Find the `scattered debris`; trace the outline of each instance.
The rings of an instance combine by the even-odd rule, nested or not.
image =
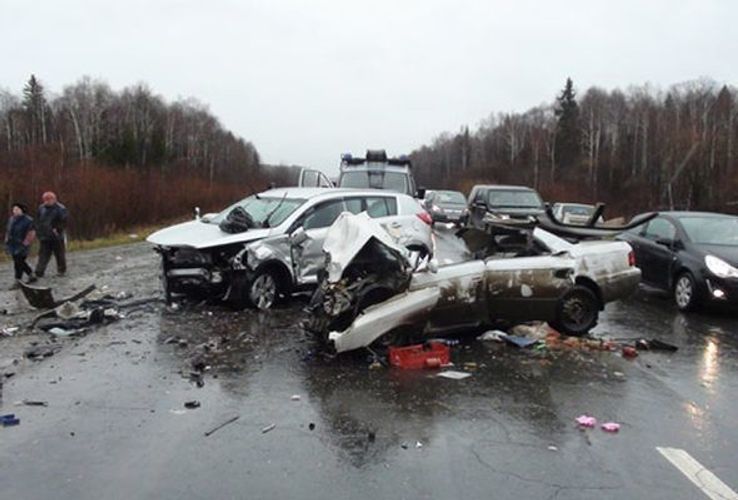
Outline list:
[[[424,344],[420,344],[401,347],[389,347],[388,354],[389,363],[393,366],[406,369],[438,368],[444,365],[448,365],[450,361],[450,348],[442,342],[429,341]]]
[[[53,297],[52,289],[48,287],[35,287],[19,281],[19,284],[24,295],[31,306],[38,309],[53,309],[67,302],[73,302],[86,296],[96,289],[95,284],[91,285],[80,292],[68,298],[57,301]]]
[[[8,336],[12,336],[20,330],[20,327],[14,326],[16,327],[5,327],[0,330],[0,333],[2,333],[2,335]]]
[[[538,343],[539,341],[538,339],[525,337],[514,335],[504,335],[503,340],[507,343],[520,348],[526,348]]]
[[[308,428],[311,432],[312,431],[314,430],[316,426],[315,423],[311,422],[308,424]]]
[[[416,441],[416,443],[415,447],[418,448],[422,448],[423,446],[422,442],[418,441]]]
[[[678,347],[658,339],[638,339],[635,343],[635,348],[642,350],[660,350],[670,352],[676,352],[678,349]]]
[[[211,435],[222,428],[238,420],[241,417],[237,415],[229,419],[210,430],[205,432],[204,434],[206,437]]]
[[[46,407],[48,406],[48,402],[44,401],[30,400],[23,400],[19,403],[22,405],[29,406],[37,406]]]
[[[292,401],[299,401],[301,400],[301,396],[299,395],[292,395],[291,398]]]
[[[191,400],[184,403],[184,407],[187,409],[195,409],[200,408],[201,404],[199,401],[195,400]]]
[[[276,424],[273,423],[261,429],[262,434],[268,433],[269,432],[276,428]]]
[[[575,419],[576,423],[581,427],[586,428],[593,428],[596,426],[597,422],[596,418],[591,416],[585,415],[581,415]]]
[[[625,358],[634,358],[638,356],[638,353],[635,347],[629,346],[623,346],[622,349],[622,356]]]
[[[558,449],[557,447],[553,445],[550,445],[546,448],[550,451],[558,451]]]
[[[20,419],[15,417],[15,414],[8,414],[0,416],[0,423],[2,423],[3,427],[13,426],[21,424],[20,423]]]
[[[28,349],[24,352],[24,356],[31,360],[38,361],[48,357],[52,356],[61,349],[61,346],[57,344],[51,344],[49,345],[40,345],[34,346]]]
[[[464,372],[452,370],[447,370],[437,374],[436,376],[450,379],[455,380],[461,380],[471,376],[471,374]]]
[[[477,337],[477,340],[482,341],[487,341],[504,342],[504,337],[508,336],[506,333],[500,330],[489,330]]]
[[[613,422],[606,422],[608,423],[603,423],[601,427],[603,431],[614,433],[618,432],[620,429],[620,424]]]

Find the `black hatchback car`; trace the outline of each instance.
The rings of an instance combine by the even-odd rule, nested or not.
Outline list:
[[[619,238],[625,240],[633,247],[637,266],[642,270],[642,280],[647,284],[673,293],[677,307],[684,311],[692,310],[701,305],[712,304],[738,305],[738,217],[724,214],[701,212],[660,212],[659,216],[644,225],[622,234]]]

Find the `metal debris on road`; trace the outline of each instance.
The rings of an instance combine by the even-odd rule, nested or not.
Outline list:
[[[205,432],[204,434],[206,437],[211,435],[222,428],[236,421],[240,418],[240,414],[235,416],[229,419],[210,430]]]

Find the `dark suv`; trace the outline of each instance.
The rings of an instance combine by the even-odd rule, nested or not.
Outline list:
[[[480,228],[484,227],[486,221],[490,221],[510,219],[518,219],[525,220],[532,216],[538,216],[543,214],[545,210],[544,202],[538,192],[533,189],[523,186],[501,185],[475,185],[472,189],[468,198],[469,208],[469,224]]]
[[[385,150],[368,150],[364,158],[354,157],[350,154],[343,154],[341,158],[340,173],[337,187],[345,188],[372,189],[379,189],[395,191],[419,198],[423,197],[423,190],[418,191],[412,172],[410,159],[405,156],[394,158],[388,158]]]

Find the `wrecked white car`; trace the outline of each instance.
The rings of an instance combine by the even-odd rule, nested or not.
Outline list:
[[[286,188],[271,190],[245,198],[218,214],[212,214],[158,231],[147,238],[162,256],[162,280],[167,302],[175,294],[197,294],[209,298],[219,298],[237,306],[253,305],[260,309],[269,309],[278,298],[295,290],[317,284],[317,272],[324,266],[323,242],[329,227],[342,212],[362,213],[382,226],[398,245],[410,248],[424,255],[432,255],[431,219],[418,202],[409,196],[389,191],[309,188]]]
[[[378,340],[393,343],[489,325],[501,321],[545,320],[564,333],[581,335],[593,328],[605,303],[625,297],[635,290],[640,280],[640,271],[635,265],[631,247],[623,242],[598,240],[571,243],[539,227],[499,227],[491,233],[470,228],[460,231],[470,250],[482,258],[437,268],[425,261],[419,264],[382,232],[381,227],[367,224],[362,218],[343,214],[329,231],[324,247],[330,263],[309,305],[310,317],[305,327],[340,352],[369,346]]]

